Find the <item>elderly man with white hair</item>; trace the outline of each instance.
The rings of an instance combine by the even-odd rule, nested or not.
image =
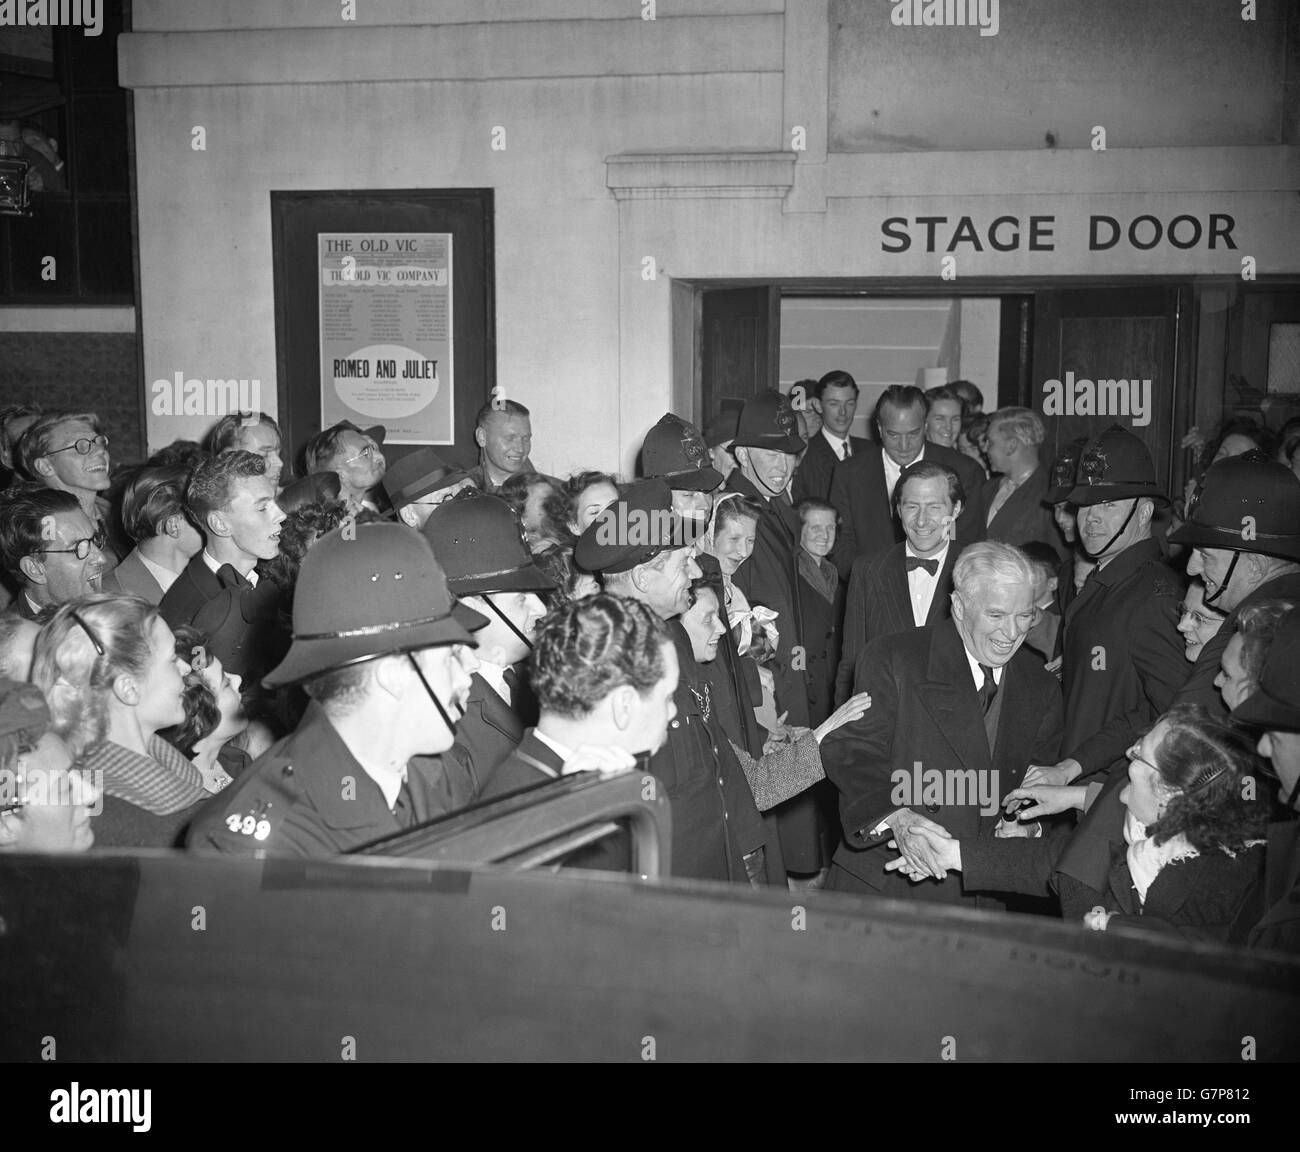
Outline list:
[[[1003,407],[989,416],[987,454],[993,475],[979,492],[987,538],[1019,546],[1038,540],[1051,547],[1061,558],[1065,555],[1065,544],[1055,524],[1052,508],[1047,502],[1050,477],[1039,456],[1045,437],[1044,423],[1032,409],[1020,407]]]
[[[993,897],[969,895],[930,879],[913,884],[885,868],[890,855],[878,849],[894,841],[911,866],[938,880],[944,872],[917,826],[939,827],[958,838],[1029,833],[1030,829],[1000,819],[1000,800],[1019,784],[1029,763],[1055,763],[1064,719],[1059,685],[1023,642],[1036,619],[1034,567],[1015,546],[989,541],[968,545],[953,567],[952,619],[875,639],[864,648],[856,666],[853,693],[870,692],[873,705],[862,717],[830,734],[820,747],[826,774],[837,787],[844,838],[835,855],[827,888],[899,898],[1001,906]]]

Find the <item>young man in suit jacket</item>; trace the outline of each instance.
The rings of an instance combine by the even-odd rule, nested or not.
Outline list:
[[[517,698],[523,688],[515,667],[529,656],[537,624],[547,611],[539,593],[553,590],[554,582],[536,566],[523,540],[522,527],[510,506],[502,498],[475,493],[434,507],[421,530],[445,570],[450,591],[489,622],[476,633],[478,669],[473,673],[464,715],[457,726],[456,742],[443,760],[451,776],[454,761],[476,798],[490,783],[495,771],[525,736]]]
[[[960,549],[953,541],[955,525],[965,503],[965,493],[957,474],[942,464],[922,460],[905,468],[895,489],[895,507],[907,539],[884,552],[859,558],[853,565],[846,605],[842,654],[836,676],[835,703],[844,703],[851,695],[858,658],[865,647],[879,637],[937,623],[949,617],[952,572]]]
[[[977,492],[985,480],[980,466],[962,453],[925,441],[925,423],[929,407],[923,391],[913,386],[893,385],[884,391],[876,404],[875,423],[881,447],[859,452],[834,467],[829,500],[841,514],[840,538],[833,558],[845,579],[849,578],[854,559],[883,552],[903,539],[903,530],[891,511],[893,492],[902,469],[920,460],[941,463],[957,473],[967,494]],[[957,523],[957,539],[962,545],[984,537],[977,516],[969,506]]]
[[[279,661],[285,646],[279,618],[280,592],[272,580],[261,581],[255,567],[258,560],[278,555],[280,527],[285,515],[276,502],[274,485],[266,474],[266,460],[259,454],[236,449],[198,464],[187,486],[186,500],[191,516],[205,534],[205,546],[190,561],[160,601],[160,613],[170,626],[188,624],[209,636],[208,650],[219,658],[226,669],[254,685]]]
[[[820,748],[826,772],[839,791],[844,839],[834,857],[828,888],[893,897],[970,904],[992,898],[965,896],[956,885],[910,881],[884,869],[889,857],[878,848],[893,839],[910,865],[935,878],[944,873],[930,845],[914,826],[942,827],[955,837],[982,837],[1013,830],[998,818],[1001,798],[1019,784],[1026,765],[1059,750],[1063,716],[1059,686],[1034,654],[1020,650],[1035,618],[1035,571],[1018,549],[992,541],[968,546],[955,564],[952,620],[875,640],[861,655],[853,690],[870,692],[873,706],[862,718],[830,734]],[[1031,826],[1014,827],[1016,834],[1033,834]]]
[[[190,471],[182,466],[143,467],[124,487],[122,499],[122,522],[127,533],[135,542],[135,547],[118,566],[102,578],[104,592],[138,595],[156,607],[191,560],[203,548],[203,538],[185,514],[185,491]]]
[[[792,496],[796,505],[807,498],[829,501],[832,476],[836,464],[870,448],[870,440],[850,435],[860,390],[852,375],[843,370],[832,370],[817,382],[813,397],[821,414],[822,426],[819,432],[811,436],[793,479]]]
[[[1064,552],[1052,512],[1047,505],[1049,477],[1040,460],[1040,447],[1045,437],[1045,429],[1039,416],[1028,408],[1008,407],[995,412],[989,417],[987,453],[994,476],[985,482],[979,495],[986,537],[1020,547],[1035,540],[1047,545],[1061,558]]]

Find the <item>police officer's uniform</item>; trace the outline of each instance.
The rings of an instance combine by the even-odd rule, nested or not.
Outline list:
[[[449,590],[457,597],[515,592],[547,593],[555,589],[554,581],[537,567],[526,543],[520,521],[508,504],[500,497],[485,495],[469,499],[456,499],[435,507],[421,530],[446,574]],[[461,763],[473,782],[477,799],[497,768],[516,750],[526,727],[513,702],[509,704],[486,679],[475,672],[465,713],[457,724],[456,741],[447,757]]]
[[[437,758],[415,757],[408,762],[405,780],[392,809],[378,783],[360,765],[319,704],[311,702],[296,730],[252,763],[231,786],[210,801],[192,823],[186,845],[197,852],[242,855],[332,856],[435,817],[457,807],[449,777]],[[320,540],[304,559],[295,596],[293,643],[283,662],[263,681],[269,688],[299,682],[336,668],[434,646],[474,643],[469,630],[486,625],[484,617],[454,602],[428,543],[410,528],[392,523],[368,523],[335,530]]]
[[[1108,770],[1169,706],[1188,675],[1185,647],[1177,630],[1184,581],[1164,562],[1159,541],[1148,539],[1131,545],[1092,573],[1066,613],[1063,624],[1063,679],[1066,718],[1062,754],[1081,763],[1083,781]],[[1132,434],[1115,424],[1093,440],[1082,453],[1070,501],[1083,508],[1096,503],[1145,497],[1168,504],[1155,482],[1154,467],[1145,445]]]

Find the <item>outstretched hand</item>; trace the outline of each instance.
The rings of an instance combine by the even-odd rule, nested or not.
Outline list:
[[[872,706],[870,693],[862,692],[851,697],[814,730],[814,735],[819,744],[828,735],[839,727],[857,720]]]
[[[1087,789],[1083,786],[1057,785],[1040,785],[1015,788],[1003,798],[1003,809],[1010,809],[1015,801],[1024,800],[1031,802],[1016,810],[1015,818],[1022,821],[1031,821],[1072,809],[1082,810],[1085,804]]]

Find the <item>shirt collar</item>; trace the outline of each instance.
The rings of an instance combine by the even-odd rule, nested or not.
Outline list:
[[[213,557],[206,547],[202,550],[201,555],[203,562],[214,575],[218,574],[222,564]],[[246,576],[246,578],[252,587],[256,587],[259,579],[259,575],[254,567]]]
[[[484,680],[504,701],[508,705],[512,705],[512,697],[510,687],[505,680],[506,667],[491,662],[479,656],[477,672]]]
[[[849,439],[848,435],[840,437],[830,432],[828,428],[823,424],[820,432],[838,456],[841,450],[841,446]]]
[[[938,561],[938,568],[935,572],[941,571],[945,562],[948,551],[951,545],[949,540],[939,552],[930,557],[925,557],[922,559],[932,559]],[[922,558],[915,550],[909,541],[905,539],[905,555],[911,557]]]
[[[168,591],[171,585],[176,581],[178,574],[151,560],[137,549],[136,554],[141,563],[157,582],[164,592]]]
[[[573,757],[573,751],[549,736],[537,728],[533,733],[535,737],[558,755],[559,755],[562,761],[567,761]]]
[[[984,683],[983,672],[979,661],[965,647],[963,641],[963,650],[966,656],[976,688],[982,688]],[[1005,666],[989,666],[992,668],[994,683],[1000,686]]]

